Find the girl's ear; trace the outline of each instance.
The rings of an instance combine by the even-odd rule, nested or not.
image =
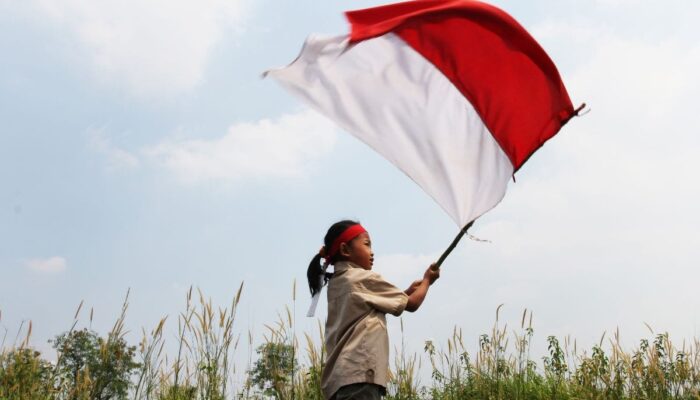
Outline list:
[[[349,257],[350,255],[350,249],[349,245],[345,242],[342,242],[340,245],[339,250],[339,254],[344,257]]]

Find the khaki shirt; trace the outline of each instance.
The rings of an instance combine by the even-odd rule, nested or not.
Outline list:
[[[385,314],[400,315],[407,305],[408,297],[404,292],[386,281],[379,274],[364,269],[350,262],[337,262],[334,267],[335,274],[328,284],[328,318],[326,324],[326,341],[327,358],[321,382],[324,396],[329,399],[340,387],[355,383],[372,383],[386,387],[388,379],[389,361],[389,345]]]

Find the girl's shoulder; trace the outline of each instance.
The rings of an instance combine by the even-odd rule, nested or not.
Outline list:
[[[358,269],[359,271],[354,272],[349,278],[350,279],[349,286],[351,286],[354,291],[369,292],[383,292],[389,289],[395,289],[394,285],[384,279],[383,276],[376,272],[370,270]]]
[[[354,283],[359,283],[370,280],[383,279],[379,274],[373,271],[360,268],[354,268],[347,271],[347,279]]]
[[[371,282],[378,280],[383,280],[380,275],[375,272],[362,269],[363,268],[352,268],[334,276],[329,283],[329,290],[335,291],[336,293],[360,290],[364,290],[366,286],[371,285]]]

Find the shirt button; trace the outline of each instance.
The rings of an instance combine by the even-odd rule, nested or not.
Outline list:
[[[370,369],[366,371],[366,373],[367,377],[371,379],[372,378],[374,377],[374,370],[372,369]]]

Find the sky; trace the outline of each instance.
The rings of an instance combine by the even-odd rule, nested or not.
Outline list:
[[[133,332],[151,328],[165,315],[176,318],[190,286],[201,289],[215,304],[226,306],[244,281],[237,328],[241,334],[251,330],[259,343],[265,329],[287,305],[297,314],[297,331],[315,332],[316,320],[303,317],[310,300],[305,287],[305,270],[331,223],[344,218],[359,219],[372,235],[376,270],[399,287],[408,286],[445,249],[459,229],[435,202],[390,163],[260,75],[267,69],[289,64],[311,33],[340,34],[348,31],[341,12],[376,5],[383,2],[235,0],[182,1],[0,0],[0,333],[10,345],[23,322],[33,321],[32,345],[50,355],[49,339],[69,328],[79,302],[95,312],[90,324],[84,311],[80,324],[104,333],[110,329],[130,289],[127,324]],[[575,106],[586,101],[591,112],[573,120],[522,167],[502,203],[477,221],[471,233],[490,242],[463,240],[443,266],[441,279],[432,287],[420,311],[402,316],[407,350],[421,352],[426,338],[443,345],[456,326],[461,328],[469,349],[476,349],[479,334],[490,331],[501,303],[500,323],[518,327],[523,309],[534,311],[535,354],[544,354],[547,335],[570,336],[587,348],[618,328],[624,344],[630,347],[652,333],[668,332],[676,343],[698,336],[699,313],[700,205],[699,151],[700,29],[695,22],[700,3],[687,1],[601,0],[528,1],[502,0],[492,2],[512,14],[544,47],[558,66]],[[400,344],[399,318],[389,318],[390,340]],[[323,301],[316,315],[326,313]]]

